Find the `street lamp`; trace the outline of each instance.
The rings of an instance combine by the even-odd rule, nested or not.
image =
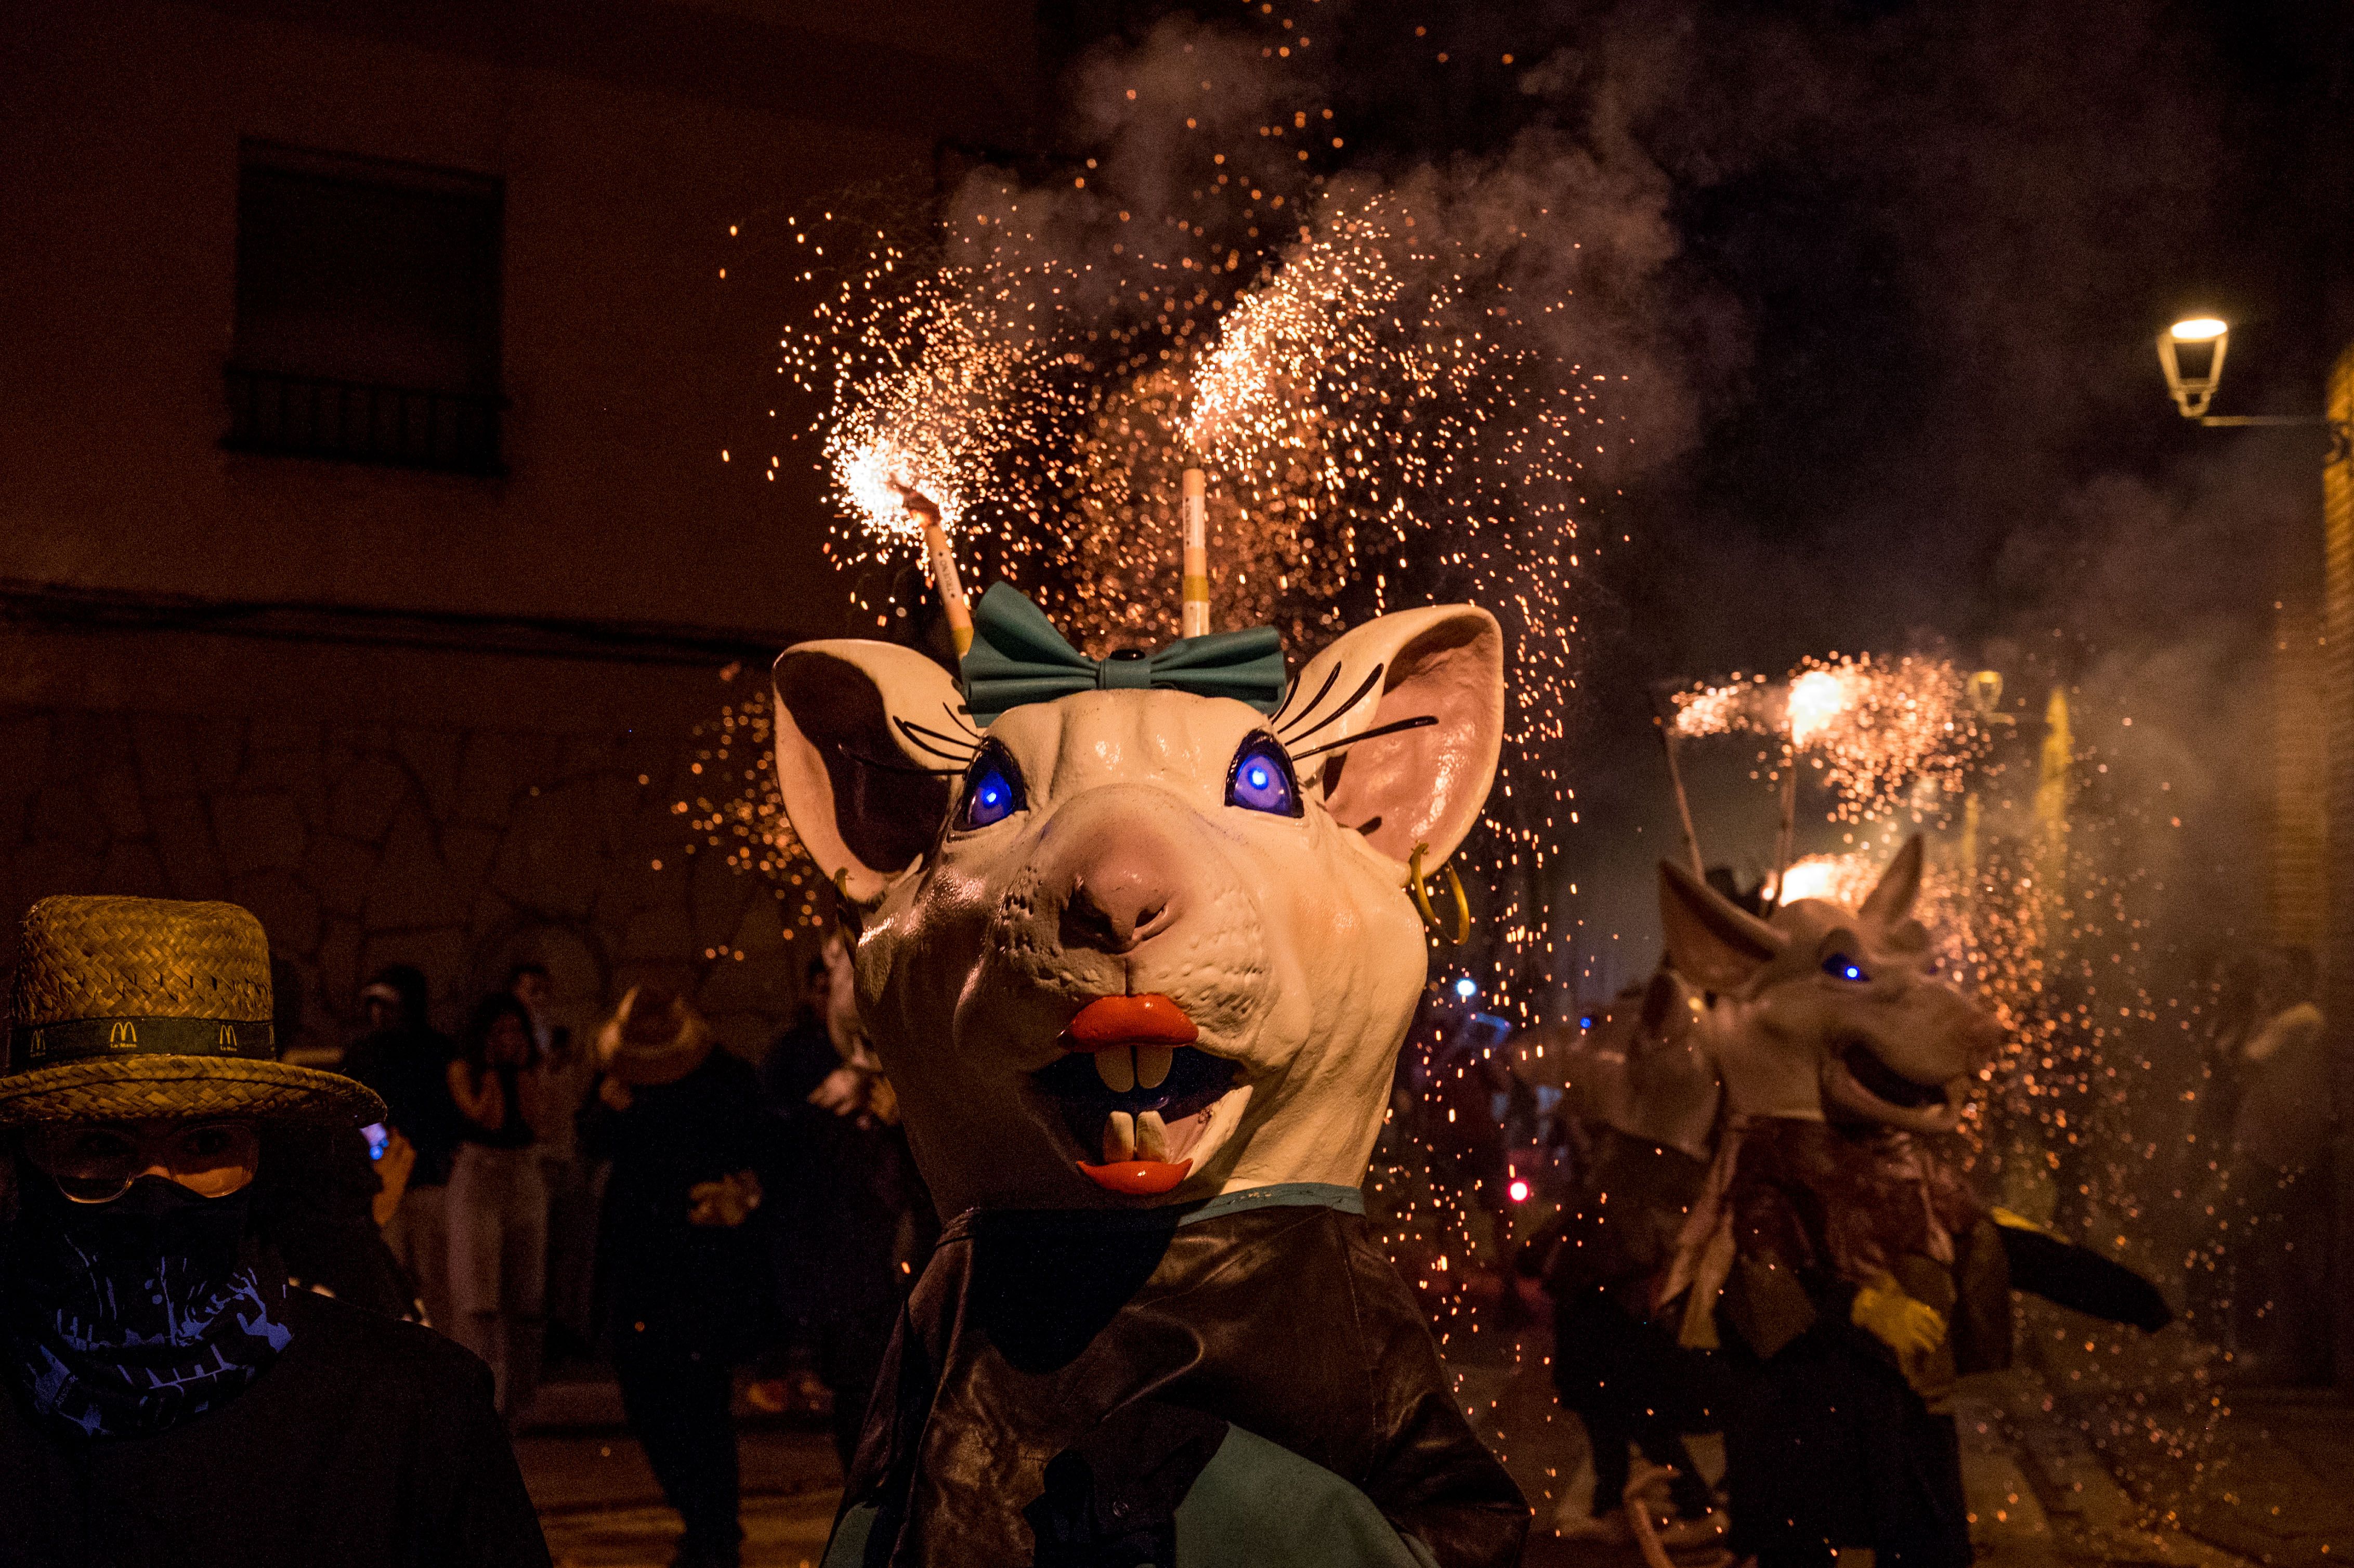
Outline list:
[[[2192,317],[2179,321],[2157,336],[2158,353],[2171,397],[2184,418],[2203,418],[2219,387],[2229,342],[2229,323],[2215,317]],[[2186,348],[2193,374],[2186,375],[2183,366]]]
[[[2348,426],[2325,415],[2213,415],[2207,411],[2219,388],[2230,339],[2229,323],[2219,317],[2200,315],[2180,319],[2157,335],[2158,356],[2170,394],[2181,416],[2207,427],[2268,427],[2327,426],[2331,433],[2330,461],[2336,461],[2348,446]]]

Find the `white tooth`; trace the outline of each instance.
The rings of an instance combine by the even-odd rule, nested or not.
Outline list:
[[[1140,1157],[1147,1160],[1165,1161],[1170,1159],[1168,1131],[1159,1112],[1147,1111],[1137,1115],[1135,1137]]]
[[[1134,1062],[1136,1080],[1140,1086],[1156,1089],[1166,1080],[1173,1061],[1173,1051],[1171,1047],[1147,1044],[1134,1047]]]
[[[1137,1132],[1135,1118],[1129,1113],[1115,1111],[1108,1114],[1102,1139],[1102,1153],[1105,1163],[1116,1163],[1134,1160],[1137,1154]]]
[[[1093,1052],[1095,1066],[1103,1084],[1116,1092],[1124,1093],[1133,1090],[1136,1083],[1136,1073],[1129,1047],[1114,1046]]]

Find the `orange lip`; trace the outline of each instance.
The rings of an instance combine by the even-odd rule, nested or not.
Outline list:
[[[1078,1169],[1088,1178],[1108,1190],[1125,1195],[1140,1196],[1162,1194],[1174,1189],[1191,1171],[1191,1159],[1174,1162],[1139,1160],[1095,1165],[1078,1161]]]
[[[1099,997],[1082,1009],[1068,1023],[1066,1033],[1073,1049],[1091,1052],[1116,1045],[1145,1044],[1176,1046],[1192,1045],[1198,1038],[1198,1028],[1173,1000],[1158,992]]]

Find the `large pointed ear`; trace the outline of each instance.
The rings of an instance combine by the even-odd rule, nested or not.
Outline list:
[[[1784,938],[1773,927],[1737,907],[1681,865],[1666,861],[1659,862],[1662,925],[1668,960],[1680,976],[1706,991],[1736,992],[1780,951]]]
[[[1436,606],[1392,613],[1348,631],[1310,662],[1273,725],[1280,739],[1300,762],[1303,784],[1321,789],[1326,808],[1342,825],[1357,829],[1380,852],[1403,863],[1423,843],[1426,871],[1441,864],[1471,829],[1484,805],[1499,757],[1503,726],[1502,641],[1495,618],[1476,606]],[[1349,745],[1352,737],[1411,719],[1429,722]]]
[[[1898,850],[1858,912],[1865,921],[1888,926],[1904,920],[1914,904],[1922,881],[1924,859],[1924,837],[1916,832]]]
[[[957,683],[938,664],[915,650],[871,641],[836,640],[802,643],[781,653],[774,667],[776,761],[787,817],[820,870],[858,903],[872,903],[929,847],[951,800],[955,779],[975,747]]]

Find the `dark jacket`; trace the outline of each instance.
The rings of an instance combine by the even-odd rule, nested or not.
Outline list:
[[[810,1025],[783,1034],[759,1069],[772,1141],[761,1177],[767,1188],[777,1297],[787,1323],[813,1324],[879,1317],[886,1327],[940,1230],[901,1127],[811,1105],[807,1097],[843,1062],[821,1025]]]
[[[611,1160],[598,1244],[608,1323],[613,1332],[652,1332],[704,1355],[748,1356],[771,1320],[766,1211],[732,1228],[690,1224],[693,1186],[762,1165],[764,1126],[757,1075],[743,1060],[715,1048],[702,1065],[673,1084],[635,1087],[630,1110],[619,1113],[593,1094],[578,1121],[583,1155]]]
[[[493,1404],[491,1375],[476,1358],[429,1330],[298,1290],[286,1302],[292,1342],[260,1379],[230,1401],[151,1438],[64,1440],[36,1421],[14,1391],[0,1396],[0,1568],[254,1568],[334,1563],[339,1568],[534,1568],[550,1561],[511,1446]]]
[[[949,1225],[904,1317],[844,1493],[844,1520],[867,1528],[866,1564],[958,1563],[960,1568],[1027,1568],[1035,1547],[1025,1509],[1047,1489],[1049,1461],[1117,1428],[1120,1446],[1135,1451],[1137,1436],[1121,1419],[1146,1406],[1180,1413],[1172,1441],[1185,1442],[1184,1414],[1216,1417],[1318,1465],[1362,1491],[1397,1531],[1419,1537],[1444,1568],[1498,1568],[1518,1562],[1530,1514],[1514,1484],[1471,1431],[1456,1404],[1420,1309],[1359,1214],[1319,1202],[1253,1202],[1238,1193],[1183,1221],[1172,1211],[970,1213]]]
[[[374,1222],[373,1203],[383,1189],[366,1140],[355,1128],[272,1128],[255,1190],[254,1218],[261,1239],[279,1255],[292,1286],[318,1291],[387,1316],[418,1319],[416,1291]]]
[[[370,1033],[347,1048],[340,1070],[375,1091],[387,1103],[387,1124],[403,1133],[417,1149],[418,1160],[408,1185],[424,1187],[446,1184],[465,1123],[449,1089],[447,1073],[455,1048],[450,1039],[429,1028],[397,1027]]]

